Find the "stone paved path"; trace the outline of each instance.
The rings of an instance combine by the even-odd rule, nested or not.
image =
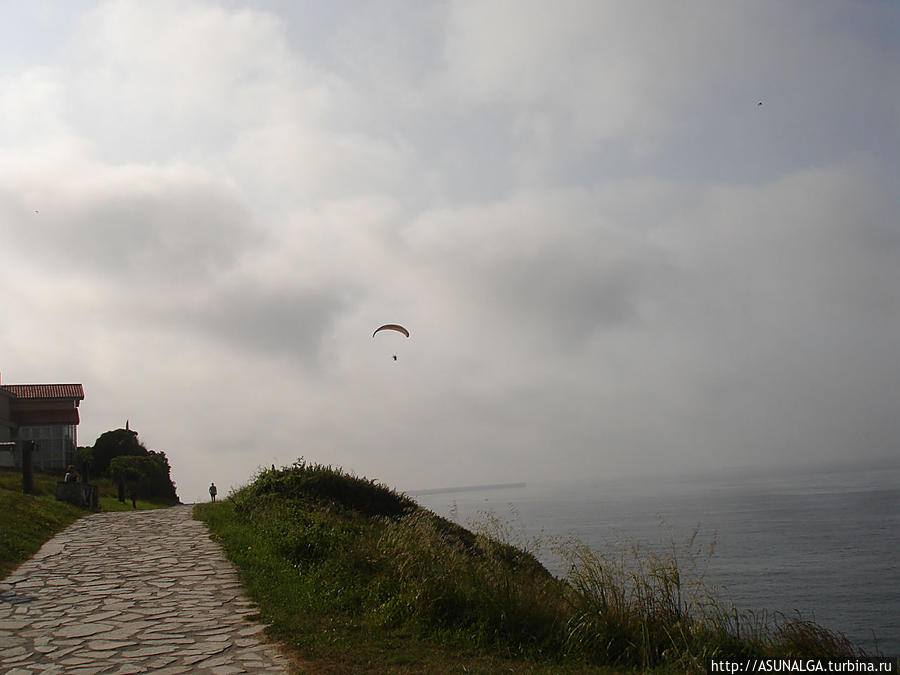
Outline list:
[[[0,584],[0,672],[9,675],[48,673],[209,673],[219,675],[234,673],[286,673],[287,661],[261,639],[262,626],[245,618],[255,610],[244,595],[234,570],[201,522],[192,520],[190,504],[161,510],[95,514],[82,518],[45,544],[38,553]]]

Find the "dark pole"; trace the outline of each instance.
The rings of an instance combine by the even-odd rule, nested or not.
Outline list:
[[[35,448],[35,442],[32,440],[22,442],[22,485],[23,493],[28,494],[34,494],[33,466],[32,455]]]

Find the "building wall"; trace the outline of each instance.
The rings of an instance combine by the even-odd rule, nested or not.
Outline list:
[[[22,442],[35,441],[36,446],[32,457],[35,470],[43,471],[64,470],[67,466],[76,464],[77,441],[75,425],[41,425],[39,426],[23,426],[18,429],[18,440]],[[21,449],[16,452],[19,465],[21,462]]]

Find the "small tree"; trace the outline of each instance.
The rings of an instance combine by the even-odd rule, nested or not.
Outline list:
[[[168,464],[164,454],[159,452],[153,452],[145,456],[121,456],[113,458],[109,467],[109,473],[119,485],[124,485],[129,493],[144,499],[161,499],[169,501],[177,501],[175,489],[169,477]]]
[[[86,448],[83,456],[90,455],[92,473],[97,476],[107,474],[120,484],[120,500],[124,500],[123,491],[125,487],[141,498],[150,498],[178,502],[175,486],[171,480],[171,469],[164,452],[148,450],[137,438],[137,432],[127,429],[116,429],[102,434],[97,440],[92,448]]]
[[[81,480],[84,482],[90,482],[91,471],[93,466],[93,448],[90,446],[78,446],[76,454],[80,465],[81,475]]]
[[[171,479],[171,468],[164,452],[150,450],[147,456],[156,464],[158,468],[154,485],[154,491],[158,497],[170,500],[177,502],[178,500],[175,486]]]
[[[137,438],[138,433],[127,429],[116,429],[102,434],[95,442],[93,449],[93,455],[92,472],[96,475],[102,475],[107,471],[113,458],[123,456],[146,456],[149,452]]]

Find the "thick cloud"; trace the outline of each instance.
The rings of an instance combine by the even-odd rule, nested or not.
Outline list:
[[[172,322],[187,329],[193,329],[208,340],[233,344],[240,353],[247,350],[273,358],[285,357],[298,362],[313,364],[320,355],[324,340],[332,333],[334,316],[344,309],[340,296],[329,289],[298,289],[266,288],[247,281],[219,288],[214,296],[187,298],[185,302],[172,303],[170,309],[158,316],[159,320]]]
[[[413,254],[446,275],[445,284],[486,307],[485,315],[494,309],[502,322],[518,315],[518,333],[540,332],[563,344],[586,340],[593,332],[636,321],[647,284],[663,283],[669,268],[664,252],[653,240],[654,227],[651,222],[627,223],[617,219],[615,199],[610,192],[575,189],[521,194],[489,206],[431,213],[414,225],[409,232]],[[633,215],[631,220],[647,218],[651,214]]]
[[[9,218],[14,218],[17,226],[9,228],[10,243],[51,263],[66,262],[89,273],[131,282],[152,282],[164,287],[169,284],[186,284],[205,278],[234,262],[243,250],[253,242],[253,227],[247,212],[231,187],[205,172],[179,167],[160,169],[145,167],[104,167],[88,163],[81,167],[83,173],[64,177],[50,177],[38,172],[19,178],[9,176],[3,200]]]
[[[803,3],[786,10],[775,2],[738,3],[723,9],[720,3],[701,1],[678,5],[662,2],[620,4],[577,0],[555,4],[493,0],[489,2],[452,4],[446,47],[447,74],[458,95],[483,108],[504,107],[520,145],[518,163],[521,179],[584,178],[570,173],[573,164],[617,175],[634,169],[658,171],[661,159],[713,178],[724,170],[730,176],[756,176],[763,161],[769,172],[792,170],[831,159],[838,153],[879,152],[876,129],[887,133],[891,150],[896,153],[898,83],[890,61],[897,49],[883,36],[884,27],[896,22],[896,10],[882,3],[857,13],[836,2]]]
[[[0,338],[4,382],[79,380],[85,384],[82,443],[130,419],[149,446],[168,452],[184,499],[200,498],[210,478],[224,487],[246,481],[257,466],[305,457],[338,464],[404,488],[523,479],[888,457],[897,444],[900,235],[897,225],[898,107],[896,8],[887,2],[849,11],[839,3],[687,3],[506,2],[352,5],[115,1],[10,12],[0,32],[0,75],[0,281],[5,289]],[[403,322],[413,334],[372,339],[372,329],[383,322]]]

